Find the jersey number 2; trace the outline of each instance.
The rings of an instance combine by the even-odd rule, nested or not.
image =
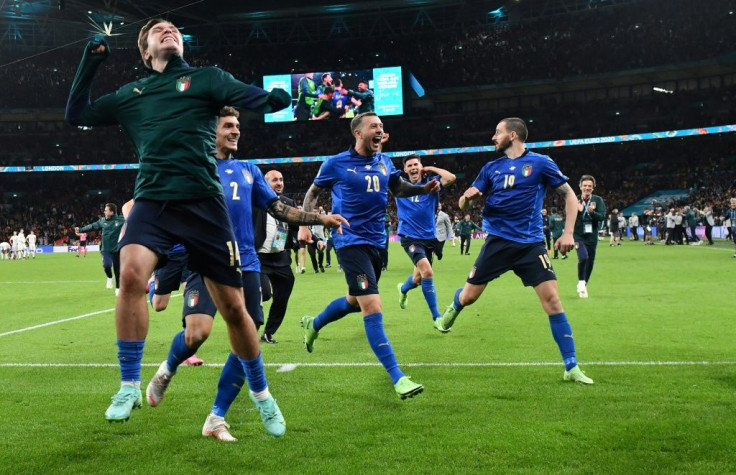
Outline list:
[[[231,182],[230,185],[233,190],[232,200],[240,200],[240,198],[238,194],[238,183],[236,182]]]

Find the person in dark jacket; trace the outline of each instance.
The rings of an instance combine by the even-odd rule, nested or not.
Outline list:
[[[279,221],[260,209],[253,208],[253,218],[255,238],[255,245],[261,265],[261,288],[264,302],[273,299],[261,338],[263,343],[276,343],[274,335],[281,325],[285,316],[290,296],[294,286],[295,278],[291,268],[290,250],[300,248],[297,239],[298,227]],[[295,201],[283,195],[284,183],[283,175],[279,171],[271,170],[266,173],[265,177],[268,183],[284,204],[295,207]]]
[[[102,259],[103,268],[107,277],[107,288],[112,288],[112,278],[114,272],[115,282],[115,292],[116,296],[119,294],[120,262],[118,243],[120,232],[125,222],[123,217],[117,214],[117,205],[113,203],[106,203],[104,210],[104,217],[95,222],[81,228],[75,227],[75,233],[84,233],[94,230],[102,230],[102,236],[100,248]]]

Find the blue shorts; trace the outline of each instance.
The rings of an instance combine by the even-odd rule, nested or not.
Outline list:
[[[441,243],[435,239],[417,239],[401,235],[401,244],[405,251],[412,261],[415,266],[422,258],[427,258],[431,265],[433,262],[433,256],[436,255],[441,259]]]
[[[342,268],[349,290],[349,295],[354,296],[358,296],[378,294],[378,282],[380,278],[383,262],[380,253],[381,249],[368,245],[355,245],[341,248],[337,250],[338,261]]]
[[[495,279],[510,270],[520,277],[524,285],[534,287],[546,281],[557,279],[550,261],[544,242],[528,244],[520,243],[489,235],[484,244],[467,280],[468,283],[478,285],[485,284]]]
[[[184,303],[182,313],[182,318],[183,326],[186,327],[186,316],[194,314],[204,314],[214,317],[217,311],[215,303],[210,295],[200,274],[192,273],[186,281],[186,287],[184,295]],[[256,271],[242,271],[242,285],[246,308],[248,313],[257,326],[263,325],[263,313],[261,305],[261,284],[260,273]]]
[[[167,295],[174,291],[179,289],[181,283],[186,281],[190,273],[187,268],[188,260],[188,252],[177,252],[173,253],[169,253],[167,262],[155,271],[155,295]]]
[[[176,244],[183,244],[189,252],[189,269],[222,284],[237,287],[242,286],[242,278],[236,242],[223,196],[216,196],[197,200],[160,201],[137,198],[126,222],[126,231],[119,243],[119,250],[129,244],[138,244],[153,250],[159,257],[159,267],[165,264],[170,248]]]

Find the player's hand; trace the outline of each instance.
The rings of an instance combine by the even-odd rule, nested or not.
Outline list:
[[[584,205],[582,200],[579,200],[578,207],[578,211],[581,212],[584,210]]]
[[[323,226],[330,228],[336,228],[338,233],[342,235],[342,225],[344,224],[350,227],[349,223],[345,218],[338,214],[331,214],[327,215],[320,215],[320,220]]]
[[[324,100],[329,100],[329,96],[325,94],[320,94],[318,95],[319,99]]]
[[[312,234],[308,227],[306,226],[300,226],[299,229],[297,237],[298,241],[303,244],[310,244],[313,242],[312,239]]]
[[[110,49],[108,44],[103,36],[97,35],[88,43],[87,48],[90,54],[95,56],[99,59],[103,59],[110,55]]]
[[[440,190],[440,182],[437,180],[432,180],[421,186],[425,190],[426,194],[434,193],[438,193]]]
[[[381,139],[381,143],[382,145],[388,142],[390,136],[389,133],[384,131]]]
[[[79,227],[74,227],[74,231],[75,233],[79,233]]]
[[[478,189],[475,187],[470,187],[464,192],[462,196],[467,200],[469,201],[483,196],[482,192]]]
[[[575,244],[574,239],[572,233],[565,233],[554,243],[554,248],[564,253],[570,252],[574,247],[575,249]]]
[[[439,174],[436,170],[436,168],[432,166],[424,166],[422,169],[422,176],[425,177],[431,174]]]

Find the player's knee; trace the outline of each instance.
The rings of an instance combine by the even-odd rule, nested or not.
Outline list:
[[[377,299],[364,303],[361,307],[364,316],[373,314],[378,313],[382,313],[382,305],[379,299]]]
[[[121,286],[131,291],[139,293],[139,294],[144,293],[147,279],[139,273],[135,268],[127,267],[121,270],[120,275],[120,280]]]
[[[185,343],[187,347],[192,348],[199,348],[204,341],[206,341],[210,333],[210,329],[206,328],[195,328],[191,330],[188,327],[185,333]]]
[[[469,293],[461,293],[460,298],[459,296],[460,303],[464,306],[468,306],[473,304],[478,300],[479,296],[480,295],[476,295]]]
[[[222,303],[222,308],[217,307],[228,326],[236,325],[234,326],[245,326],[247,320],[249,319],[244,304],[236,299],[234,300],[228,300]]]
[[[558,295],[555,292],[554,294],[546,295],[542,297],[542,304],[546,312],[550,315],[561,313],[563,310],[561,302]]]
[[[167,302],[162,302],[154,297],[153,302],[153,307],[154,311],[159,312],[163,311],[167,308],[168,304]]]

